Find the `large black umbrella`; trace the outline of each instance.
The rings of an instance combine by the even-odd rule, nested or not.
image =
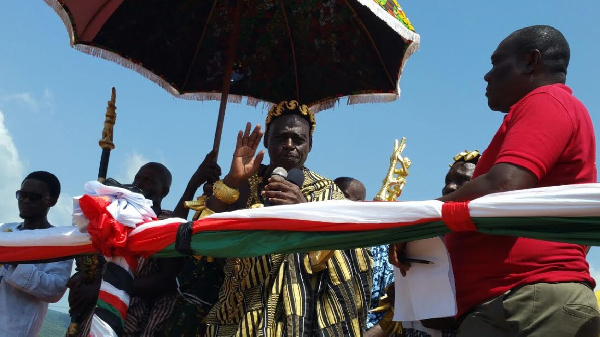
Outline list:
[[[399,80],[405,61],[418,47],[419,37],[395,0],[308,0],[304,1],[276,0],[143,0],[45,0],[60,15],[68,29],[72,46],[81,51],[116,62],[134,70],[155,82],[177,97],[202,100],[222,100],[215,141],[217,153],[226,101],[239,102],[246,95],[248,104],[255,105],[260,102],[273,103],[294,99],[318,111],[332,106],[339,98],[348,96],[348,103],[391,101],[399,97]]]

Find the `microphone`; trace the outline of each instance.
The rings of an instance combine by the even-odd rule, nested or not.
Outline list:
[[[273,171],[271,175],[271,178],[275,180],[283,180],[287,179],[288,175],[288,174],[287,170],[282,167],[276,167]]]
[[[273,171],[270,178],[274,180],[286,180],[292,183],[301,188],[304,182],[304,175],[301,169],[293,168],[289,172],[282,167],[276,167]],[[264,207],[272,206],[267,198],[265,198],[264,203]]]

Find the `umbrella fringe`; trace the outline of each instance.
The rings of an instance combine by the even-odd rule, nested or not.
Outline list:
[[[415,52],[419,50],[419,46],[420,46],[418,42],[414,44],[414,42],[409,44],[406,51],[401,64],[398,75],[397,88],[397,98],[400,98],[401,94],[400,83],[401,83],[402,73],[404,68],[407,61]]]
[[[384,94],[367,94],[355,95],[348,97],[348,101],[347,104],[352,105],[352,104],[369,103],[383,103],[390,102],[394,101],[399,98],[399,94],[391,93],[386,93]]]
[[[64,9],[58,0],[44,0],[46,4],[52,8],[57,14],[63,22],[63,23],[67,30],[69,36],[70,44],[73,47],[75,43],[74,38],[75,37],[74,32],[69,15]]]
[[[177,90],[166,81],[156,74],[131,60],[123,57],[116,53],[100,48],[83,44],[74,44],[73,48],[89,55],[110,61],[132,70],[140,74],[155,83],[174,96],[184,98]]]
[[[382,20],[395,31],[407,42],[413,41],[411,42],[414,44],[420,45],[420,36],[416,33],[408,28],[401,22],[385,10],[374,1],[372,0],[358,0],[359,3],[365,6],[371,10],[376,16]]]
[[[223,94],[217,92],[213,93],[203,92],[197,93],[189,93],[178,95],[177,97],[184,99],[190,100],[207,101],[207,100],[220,101]],[[227,97],[227,102],[232,103],[241,103],[242,99],[242,96],[229,94]]]
[[[335,99],[330,99],[322,101],[316,104],[309,107],[310,109],[313,113],[317,113],[321,111],[333,108],[337,104],[339,104],[340,98],[333,98]]]
[[[248,106],[257,107],[258,103],[262,103],[262,110],[269,110],[274,104],[274,103],[266,101],[252,97],[248,97],[247,95],[247,102],[246,102]]]

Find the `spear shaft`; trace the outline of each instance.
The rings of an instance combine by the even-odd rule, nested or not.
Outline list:
[[[102,149],[101,157],[98,176],[98,181],[103,182],[106,180],[108,167],[110,156],[110,151],[115,148],[113,141],[113,130],[116,120],[116,91],[114,87],[112,87],[111,100],[107,102],[108,104],[106,110],[104,126],[102,133],[102,137],[99,141],[99,144]]]

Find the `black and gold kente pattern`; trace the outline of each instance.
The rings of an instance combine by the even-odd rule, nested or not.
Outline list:
[[[310,135],[313,136],[316,125],[316,121],[314,113],[309,109],[307,105],[301,104],[295,100],[291,100],[289,101],[283,101],[276,105],[273,105],[269,110],[265,121],[265,125],[267,130],[274,119],[283,115],[287,115],[294,114],[302,117],[308,121],[310,126]]]
[[[208,325],[207,336],[264,336],[268,337],[291,336],[362,336],[369,304],[372,281],[372,261],[368,249],[356,249],[335,252],[327,262],[327,269],[314,274],[310,268],[305,267],[308,253],[288,254],[277,254],[241,259],[228,259],[225,268],[225,281],[220,291],[218,303],[213,307],[206,319]],[[309,202],[337,199],[344,199],[343,194],[332,181],[304,168],[305,180],[301,190]]]

